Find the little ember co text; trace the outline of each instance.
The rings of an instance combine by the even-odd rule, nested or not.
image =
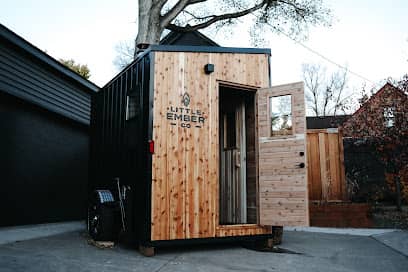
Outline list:
[[[182,128],[189,128],[193,127],[200,128],[204,125],[205,119],[204,114],[201,110],[182,107],[175,107],[171,106],[166,109],[168,110],[167,111],[166,116],[167,120],[171,121],[170,125],[177,125],[178,122]]]

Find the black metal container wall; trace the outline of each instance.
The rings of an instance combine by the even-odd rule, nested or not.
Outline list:
[[[137,235],[140,240],[148,239],[147,235],[149,226],[148,219],[150,215],[147,201],[149,186],[148,178],[151,178],[151,160],[148,154],[149,124],[149,115],[151,104],[149,100],[150,82],[151,53],[147,53],[132,63],[113,79],[98,93],[94,94],[92,98],[91,125],[90,178],[88,189],[89,194],[94,190],[100,188],[109,188],[117,197],[115,178],[119,178],[122,185],[129,186],[132,194],[128,194],[127,207],[127,212],[131,213],[126,223],[129,230]],[[127,118],[127,104],[130,97],[134,103],[134,112],[132,118]]]

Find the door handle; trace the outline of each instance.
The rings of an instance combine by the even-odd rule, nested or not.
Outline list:
[[[300,168],[304,168],[305,167],[305,163],[301,162],[303,163],[299,163],[297,166]]]
[[[235,166],[238,168],[242,167],[241,166],[241,160],[240,151],[237,151],[236,153],[235,160],[236,158]]]

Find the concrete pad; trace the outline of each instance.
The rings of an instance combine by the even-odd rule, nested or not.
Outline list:
[[[361,228],[338,228],[316,227],[284,227],[284,230],[289,231],[313,232],[319,233],[336,234],[350,235],[363,236],[369,236],[382,234],[397,231],[396,229],[383,229]]]
[[[408,257],[408,231],[404,231],[400,230],[402,231],[396,231],[394,232],[381,234],[373,235],[373,238],[379,241],[393,249]]]
[[[0,271],[79,271],[158,271],[162,272],[193,271],[197,272],[204,271],[218,272],[235,271],[288,271],[317,272],[321,271],[348,272],[352,271],[365,272],[397,272],[405,271],[408,266],[408,258],[370,237],[306,232],[285,232],[282,247],[300,254],[281,254],[266,252],[260,252],[233,245],[224,244],[201,246],[188,246],[170,247],[157,250],[157,255],[149,258],[140,255],[135,248],[127,248],[120,246],[108,249],[100,249],[87,244],[85,232],[81,231],[68,233],[4,245],[0,245]]]
[[[69,222],[54,223],[34,225],[17,226],[0,228],[0,245],[20,241],[50,236],[67,232],[76,231],[85,229],[85,223],[82,221],[73,221]]]
[[[36,272],[53,271],[114,271],[123,272],[133,271],[138,272],[153,271],[157,271],[171,260],[177,256],[177,252],[164,255],[159,255],[153,258],[147,258],[139,254],[136,249],[130,249],[116,246],[108,249],[101,249],[88,244],[85,231],[75,231],[41,238],[28,240],[4,245],[0,245],[0,272],[11,271],[15,272],[32,271]]]

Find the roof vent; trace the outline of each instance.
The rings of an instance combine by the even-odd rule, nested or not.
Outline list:
[[[146,50],[150,45],[151,44],[144,43],[140,43],[136,45],[135,56],[136,57],[138,56]]]

